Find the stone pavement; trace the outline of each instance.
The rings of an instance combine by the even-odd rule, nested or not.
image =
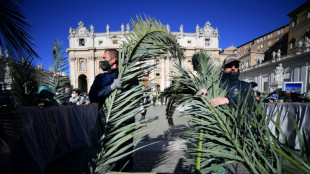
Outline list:
[[[188,125],[187,121],[183,119],[175,116],[180,113],[177,110],[174,115],[174,127],[169,128],[165,113],[166,105],[158,106],[157,105],[151,107],[147,110],[146,117],[151,117],[155,116],[158,118],[152,123],[144,129],[150,129],[147,133],[135,137],[135,139],[140,138],[145,135],[146,135],[145,139],[141,140],[143,141],[137,145],[136,148],[152,143],[155,143],[142,149],[135,153],[134,158],[134,166],[131,172],[149,172],[153,171],[157,173],[191,173],[188,168],[183,167],[183,162],[186,157],[185,151],[187,150],[187,146],[185,142],[182,138],[180,134]],[[136,120],[141,120],[141,114],[136,115]]]
[[[189,125],[186,120],[176,116],[180,114],[180,111],[176,110],[174,114],[174,127],[169,127],[168,124],[165,113],[166,107],[165,105],[160,106],[156,105],[151,107],[147,110],[146,117],[150,117],[157,116],[157,119],[145,129],[151,129],[146,133],[135,137],[136,139],[146,135],[146,138],[141,141],[136,147],[136,148],[153,143],[155,143],[146,147],[136,152],[133,158],[134,164],[133,169],[132,167],[131,172],[155,172],[158,174],[181,174],[194,173],[194,169],[190,168],[184,164],[184,160],[188,157],[185,153],[188,147],[185,141],[182,137],[182,133]],[[250,173],[246,168],[241,165],[237,165],[230,168],[226,173],[233,173],[246,174]],[[138,114],[136,117],[136,120],[140,120],[142,115]]]
[[[146,137],[138,144],[137,144],[136,148],[153,143],[155,143],[137,151],[133,157],[133,167],[130,172],[155,172],[158,174],[181,174],[194,173],[194,169],[192,169],[184,165],[184,160],[188,157],[185,153],[188,147],[185,141],[182,137],[182,133],[189,125],[187,120],[177,117],[181,113],[177,109],[174,114],[174,127],[169,127],[168,124],[165,113],[166,107],[165,105],[157,105],[151,107],[147,110],[146,117],[152,117],[157,116],[157,119],[144,129],[150,129],[148,132],[141,135],[135,137],[135,139],[140,138],[145,135]],[[227,173],[246,174],[252,173],[246,168],[240,164],[236,164],[227,169]],[[141,120],[141,114],[136,115],[136,120]],[[290,167],[294,167],[290,164],[286,165]]]

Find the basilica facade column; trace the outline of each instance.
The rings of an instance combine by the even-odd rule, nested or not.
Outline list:
[[[88,92],[90,89],[91,85],[92,85],[95,78],[95,69],[96,69],[95,67],[96,57],[92,56],[90,57],[89,58],[89,62],[88,60],[89,64],[89,72],[88,70],[89,74],[89,77],[88,78],[89,80],[88,85],[89,83],[88,88]]]
[[[168,78],[165,78],[166,83],[164,84],[166,84],[165,87],[165,88],[170,86],[170,78],[171,80],[170,74],[171,76],[170,64],[171,58],[167,57],[165,60],[167,65],[167,68],[165,76]]]
[[[163,91],[165,87],[165,77],[166,79],[165,70],[165,59],[161,59],[161,81],[160,90]]]
[[[70,59],[69,57],[70,63],[69,62],[70,76],[70,80],[71,86],[72,84],[74,88],[76,85],[76,78],[77,80],[76,73],[77,71],[75,67],[76,67],[76,59],[75,57],[71,57]]]

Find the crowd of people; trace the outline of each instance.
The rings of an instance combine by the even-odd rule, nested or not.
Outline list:
[[[259,102],[261,101],[265,103],[274,103],[281,102],[279,103],[288,102],[310,102],[310,90],[309,90],[305,93],[299,93],[293,88],[289,91],[282,91],[282,89],[278,89],[268,94],[262,94],[262,93],[258,91],[257,83],[253,82],[250,82],[252,88],[255,93],[255,98],[257,102]]]
[[[38,87],[36,83],[31,81],[32,82],[28,82],[24,84],[25,90],[26,100],[25,105],[28,106],[37,106],[40,108],[45,108],[49,106],[70,105],[86,105],[90,104],[89,98],[87,93],[81,93],[81,90],[78,88],[71,89],[70,87],[65,88],[64,93],[62,94],[58,94],[58,97],[56,97],[56,93],[54,90],[47,86],[41,85],[43,86]]]

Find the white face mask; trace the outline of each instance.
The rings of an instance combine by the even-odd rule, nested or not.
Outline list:
[[[258,91],[258,87],[256,87],[252,90],[255,92]]]
[[[70,95],[74,98],[75,96],[76,98],[75,94]]]

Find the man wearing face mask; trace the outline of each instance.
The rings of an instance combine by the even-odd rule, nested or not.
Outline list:
[[[106,97],[107,97],[116,89],[120,89],[122,86],[122,80],[118,78],[118,51],[114,49],[109,49],[104,52],[104,54],[102,60],[100,63],[100,67],[104,72],[104,73],[97,75],[91,87],[89,94],[89,98],[91,102],[98,102],[99,104],[99,109],[101,109],[105,101]],[[130,161],[127,166],[122,170],[125,171],[129,170],[132,166],[133,165],[132,163],[131,156],[127,156],[122,159],[118,160],[118,161],[114,167],[113,170],[118,171],[122,168],[123,168],[125,163],[128,161]],[[130,82],[128,89],[132,89],[134,87],[139,84],[138,80],[134,78],[134,80]],[[131,124],[135,122],[135,118],[133,117],[123,122],[122,125],[125,124]],[[119,148],[122,148],[129,144],[133,142],[133,137],[126,142]],[[130,148],[125,151],[125,152],[129,152],[134,149]],[[127,88],[123,89],[127,91]]]
[[[84,97],[79,94],[81,94],[81,90],[77,88],[74,88],[72,91],[71,98],[69,99],[69,103],[75,105],[80,105],[84,104],[85,100],[85,99]]]
[[[100,63],[100,68],[105,72],[96,76],[89,93],[89,98],[92,103],[94,102],[98,102],[99,104],[99,110],[103,105],[103,104],[107,96],[115,90],[121,88],[122,84],[122,80],[118,78],[118,51],[114,49],[107,49],[104,53],[102,60]]]
[[[228,91],[227,96],[225,97],[217,97],[211,100],[210,102],[211,106],[215,107],[219,105],[227,104],[235,106],[238,105],[238,100],[245,102],[251,107],[254,102],[253,91],[251,91],[251,84],[244,81],[239,80],[238,78],[240,74],[239,68],[239,64],[240,62],[238,58],[232,55],[231,55],[227,57],[226,57],[223,63],[222,67],[222,71],[220,75],[220,85]],[[202,95],[203,96],[207,95],[208,91],[205,89],[200,89],[196,94]],[[239,99],[239,94],[241,91],[241,96]]]

